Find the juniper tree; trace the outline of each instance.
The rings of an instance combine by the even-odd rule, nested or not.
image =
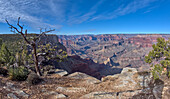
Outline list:
[[[60,49],[57,45],[55,46],[49,43],[45,45],[39,45],[37,50],[38,54],[38,56],[42,56],[47,60],[54,59],[58,61],[59,62],[61,62],[67,58],[67,52],[62,50],[63,49]]]
[[[19,16],[17,25],[19,28],[16,27],[12,25],[7,21],[9,20],[6,20],[7,24],[8,24],[10,29],[12,30],[10,31],[21,35],[24,40],[26,43],[24,43],[30,46],[31,46],[32,50],[33,50],[34,62],[37,75],[41,76],[42,75],[40,69],[39,65],[38,64],[38,60],[37,49],[37,45],[39,41],[39,40],[41,37],[41,36],[45,35],[45,34],[50,32],[55,31],[55,29],[51,30],[51,29],[47,31],[46,28],[44,32],[43,32],[41,28],[40,32],[41,33],[37,36],[30,39],[29,38],[27,34],[28,34],[27,31],[27,29],[25,29],[25,32],[23,26],[20,25],[20,18]]]
[[[149,52],[148,56],[145,56],[145,62],[151,64],[151,71],[154,78],[154,79],[158,79],[160,75],[164,74],[161,72],[165,71],[163,70],[166,69],[166,74],[169,78],[170,76],[170,39],[166,41],[164,38],[158,38],[157,41],[157,43],[152,45],[153,49],[153,50]]]

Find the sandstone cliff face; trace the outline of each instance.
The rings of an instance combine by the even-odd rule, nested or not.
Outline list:
[[[102,70],[100,69],[104,67],[101,65],[99,65],[95,63],[91,60],[86,59],[82,59],[78,56],[74,55],[76,56],[69,56],[67,60],[63,62],[59,63],[58,64],[59,67],[69,72],[69,73],[80,72],[85,73],[92,76],[97,78],[100,79],[101,77],[101,75],[99,71]]]
[[[102,79],[100,78],[109,74],[112,74],[119,73],[121,69],[115,69],[108,66],[104,64],[96,62],[96,63],[92,60],[90,58],[86,58],[84,59],[77,55],[72,55],[74,56],[70,56],[63,62],[59,63],[55,60],[52,59],[48,61],[45,61],[44,65],[51,65],[55,66],[55,68],[63,69],[67,71],[69,73],[80,72],[85,73],[91,76],[95,77],[99,79]],[[53,46],[58,46],[58,48],[64,50],[62,51],[66,51],[66,48],[60,43],[57,41],[59,40],[57,36],[53,35],[47,35],[47,37],[45,37],[41,38],[41,39],[40,43],[43,44],[49,43]],[[63,43],[68,45],[71,44],[76,44],[72,42],[63,42]],[[87,37],[83,38],[84,39],[95,39],[93,38],[85,38]],[[88,48],[90,47],[85,47],[86,50],[90,49]],[[63,41],[65,40],[61,40],[59,41]],[[40,59],[40,60],[44,60],[42,59],[44,58]],[[103,56],[103,57],[107,58],[104,56]],[[110,61],[109,63],[111,64]]]
[[[52,65],[56,67],[57,68],[63,69],[67,71],[70,74],[76,72],[80,72],[85,73],[89,75],[98,79],[102,79],[101,78],[110,74],[111,75],[115,74],[120,73],[122,69],[120,68],[113,68],[104,64],[100,64],[96,63],[92,60],[87,58],[88,59],[83,59],[79,57],[81,56],[73,55],[75,56],[70,56],[63,62],[57,63],[59,62],[54,61],[50,62],[51,64]]]
[[[151,41],[151,38],[143,37],[131,37],[133,38],[129,38],[128,41],[129,43],[142,47],[152,47],[152,42],[154,41]]]
[[[151,35],[140,35],[134,34],[130,35],[126,34],[116,34],[118,35],[112,34],[106,34],[102,35],[85,35],[59,36],[61,43],[65,45],[67,49],[68,54],[71,55],[79,55],[82,59],[88,58],[92,59],[95,63],[101,64],[105,64],[109,66],[116,67],[121,67],[119,68],[128,67],[140,68],[141,70],[144,69],[143,66],[147,69],[149,70],[148,66],[144,61],[144,56],[147,55],[150,50],[152,50],[152,44],[155,43],[156,43],[156,39],[159,37],[163,37],[167,39],[170,36],[166,35],[157,35],[159,34]]]
[[[53,46],[57,46],[59,50],[60,49],[63,49],[61,50],[66,51],[66,47],[62,44],[59,42],[59,39],[57,35],[45,35],[47,36],[42,36],[39,43],[40,45],[43,44],[48,44],[49,43]]]

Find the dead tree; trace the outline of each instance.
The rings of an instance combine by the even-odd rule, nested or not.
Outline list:
[[[23,25],[22,27],[19,22],[20,22],[20,16],[18,19],[18,23],[17,24],[20,29],[20,30],[16,27],[10,24],[9,24],[8,20],[5,20],[9,26],[9,28],[12,30],[10,31],[21,35],[25,41],[26,43],[26,44],[30,45],[33,51],[34,61],[36,71],[37,75],[42,76],[41,69],[40,71],[40,66],[38,65],[38,61],[37,48],[37,44],[39,40],[41,37],[41,36],[45,35],[45,34],[50,32],[55,31],[55,29],[51,30],[51,29],[47,31],[46,32],[46,28],[44,32],[43,32],[41,28],[40,30],[40,34],[36,37],[31,40],[28,39],[27,36],[28,38],[27,32],[27,28],[24,33],[23,31],[24,31]]]

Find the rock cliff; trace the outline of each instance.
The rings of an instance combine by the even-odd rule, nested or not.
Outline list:
[[[152,50],[152,44],[156,43],[156,39],[159,37],[163,37],[167,39],[170,35],[150,34],[145,34],[147,35],[141,34],[142,35],[134,34],[106,34],[102,35],[75,35],[65,36],[59,35],[60,42],[65,46],[66,46],[68,54],[71,55],[77,55],[84,59],[89,58],[95,62],[96,63],[101,64],[105,64],[109,66],[122,68],[125,67],[129,67],[138,68],[141,70],[149,70],[149,66],[144,61],[144,56],[147,55],[150,50]]]

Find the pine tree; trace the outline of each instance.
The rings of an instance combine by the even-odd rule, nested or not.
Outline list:
[[[170,76],[170,39],[166,41],[164,38],[158,38],[157,41],[157,43],[152,45],[153,49],[153,50],[149,52],[148,56],[145,56],[145,62],[151,64],[151,71],[154,78],[155,79],[159,79],[160,75],[162,75],[164,70],[166,70],[166,73],[169,78]]]
[[[14,57],[10,52],[5,44],[3,43],[1,47],[0,56],[0,58],[1,62],[5,63],[5,64],[7,67],[12,64],[14,63],[15,58]]]

